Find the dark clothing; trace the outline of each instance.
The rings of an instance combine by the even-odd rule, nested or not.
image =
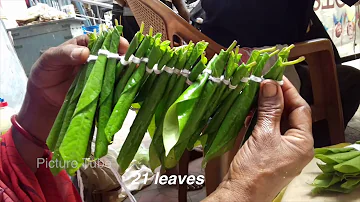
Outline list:
[[[112,17],[112,21],[114,25],[115,23],[115,19],[120,19],[120,15],[121,17],[121,23],[123,26],[123,35],[129,42],[131,41],[133,37],[139,29],[139,27],[134,17],[132,16],[123,16],[123,7],[117,4],[113,4]]]
[[[279,0],[275,1],[269,0],[202,0],[202,6],[206,13],[206,18],[202,27],[202,32],[207,35],[218,43],[226,47],[230,45],[234,39],[243,47],[256,47],[271,46],[277,44],[289,44],[304,41],[306,32],[313,10],[314,0]],[[343,0],[349,5],[355,4],[358,0]]]
[[[345,126],[347,125],[356,112],[359,106],[360,102],[360,92],[359,94],[360,84],[359,80],[360,76],[360,71],[352,67],[343,65],[337,65],[337,71],[338,79],[340,94],[342,105],[344,118],[344,122]],[[313,95],[310,78],[308,66],[306,65],[296,65],[296,69],[298,73],[302,83],[301,84],[300,94],[309,104],[313,104]],[[326,121],[320,121],[313,124],[313,131],[315,142],[315,147],[322,147],[330,145],[330,140],[327,134],[329,133],[327,123]]]

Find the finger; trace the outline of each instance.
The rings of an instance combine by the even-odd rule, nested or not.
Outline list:
[[[85,47],[71,44],[67,44],[62,46],[51,48],[44,53],[36,62],[33,67],[30,74],[31,74],[29,78],[31,78],[33,83],[38,87],[41,88],[49,87],[72,79],[77,70],[80,65],[85,63],[89,55],[89,50]]]
[[[89,39],[88,35],[81,35],[79,36],[67,41],[60,45],[61,46],[70,44],[82,46],[86,46],[87,48]]]
[[[129,43],[124,37],[120,37],[120,42],[119,49],[118,51],[120,55],[124,55],[127,51],[129,47]]]
[[[244,122],[244,124],[246,128],[250,126],[252,120],[257,109],[256,108],[252,110],[251,110],[247,116]]]
[[[274,81],[270,80],[266,80],[261,83],[259,94],[258,107],[258,118],[257,123],[255,127],[255,133],[252,134],[256,136],[261,135],[272,136],[275,134],[280,134],[280,125],[281,117],[283,110],[284,103],[283,100],[283,95],[280,87],[278,83]]]
[[[297,129],[303,131],[305,135],[306,134],[311,136],[312,130],[312,123],[311,110],[309,106],[305,100],[301,97],[296,89],[286,77],[284,77],[284,84],[282,87],[283,92],[284,96],[284,102],[285,108],[288,113],[288,120],[290,128]]]
[[[66,44],[68,45],[63,45],[61,46],[48,49],[41,57],[34,66],[36,66],[41,69],[44,70],[53,71],[69,67],[73,67],[79,65],[84,64],[89,56],[90,53],[88,48],[87,47],[71,44]]]

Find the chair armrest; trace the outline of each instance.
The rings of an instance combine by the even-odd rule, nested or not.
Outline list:
[[[337,73],[333,50],[331,42],[327,39],[316,39],[296,44],[295,48],[291,52],[289,59],[294,59],[305,55],[309,69],[312,86],[314,101],[313,105],[311,106],[313,111],[313,122],[325,119],[328,121],[331,143],[334,144],[340,143],[345,141],[344,134],[344,127],[343,116]]]

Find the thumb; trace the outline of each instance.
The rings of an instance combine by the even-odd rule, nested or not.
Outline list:
[[[58,84],[70,79],[72,83],[72,79],[79,68],[79,66],[85,63],[90,53],[88,48],[83,46],[79,46],[74,44],[67,44],[56,47],[51,48],[44,52],[34,65],[31,71],[29,79],[38,87],[41,88],[58,85]]]
[[[89,56],[90,52],[88,48],[83,46],[80,46],[72,44],[68,44],[62,46],[54,47],[49,49],[42,55],[38,61],[38,67],[39,67],[44,70],[57,70],[63,68],[78,66],[79,65],[84,64]]]
[[[260,88],[258,104],[258,118],[257,123],[255,127],[255,135],[261,135],[272,136],[280,133],[280,125],[281,117],[283,110],[284,106],[283,95],[280,85],[276,82],[271,80],[267,80],[262,82]]]

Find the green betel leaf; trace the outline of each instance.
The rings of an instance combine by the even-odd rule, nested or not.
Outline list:
[[[145,72],[146,65],[145,63],[141,63],[139,67],[130,78],[126,85],[125,89],[124,90],[121,94],[112,112],[108,122],[106,126],[105,131],[106,137],[109,142],[112,142],[114,136],[121,128],[127,115],[133,101],[140,87],[140,83]]]
[[[334,165],[330,164],[321,164],[317,163],[318,167],[325,173],[331,173],[335,172]]]
[[[326,163],[331,164],[337,164],[342,163],[346,161],[350,160],[356,157],[360,156],[360,152],[356,151],[352,151],[344,153],[330,154],[331,155],[317,154],[316,153],[315,158],[317,158]]]
[[[358,156],[347,160],[345,160],[341,163],[335,166],[334,165],[334,169],[342,173],[359,173],[360,171],[360,152],[357,153],[359,153]],[[351,155],[350,155],[345,158],[349,157],[349,159]],[[343,159],[345,159],[344,157]]]
[[[95,43],[97,39],[97,35],[94,33],[89,33],[88,36],[89,37],[88,48],[91,50]]]
[[[231,52],[229,60],[227,64],[227,67],[225,73],[225,79],[227,79],[231,78],[231,77],[235,72],[238,66],[238,64],[240,60],[242,55],[241,54],[237,54],[233,52]]]
[[[360,177],[356,178],[348,179],[345,183],[341,184],[341,188],[342,188],[350,190],[355,188],[360,185]]]
[[[193,49],[194,50],[188,50],[191,54],[187,61],[185,65],[185,69],[189,69],[195,64],[197,60],[206,49],[208,45],[208,43],[203,41],[199,42],[198,42]]]
[[[95,155],[94,153],[95,158],[100,158],[104,156],[108,153],[108,146],[110,142],[107,139],[105,133],[105,128],[110,117],[113,107],[113,94],[115,82],[116,78],[115,79],[116,71],[116,64],[117,60],[110,57],[107,61],[105,71],[104,79],[102,89],[100,95],[98,115],[97,122],[97,131],[95,149]],[[120,42],[120,37],[122,32],[123,26],[116,26],[112,33],[112,37],[109,52],[117,54]]]
[[[252,105],[256,102],[257,97],[256,97],[260,84],[251,80],[248,84],[244,89],[240,95],[238,95],[236,99],[229,109],[220,126],[217,130],[216,135],[211,135],[211,138],[208,138],[208,143],[211,144],[205,156],[204,160],[204,164],[224,152],[223,148],[232,148],[228,146],[233,144],[230,142],[233,141],[242,127],[246,117],[251,109]],[[266,62],[270,58],[269,54],[264,53],[262,56],[257,58],[257,64],[252,74],[256,76],[261,76],[262,70]]]
[[[135,154],[136,150],[140,145],[142,140],[159,104],[163,96],[168,82],[171,76],[169,72],[165,70],[165,71],[161,73],[156,81],[154,82],[153,87],[141,107],[130,129],[130,131],[121,150],[117,159],[120,167],[120,171],[123,172],[125,171],[131,162]],[[164,57],[167,62],[171,61],[171,58],[173,56],[173,52],[170,48],[163,56],[162,61]],[[168,63],[163,64],[168,66]],[[171,57],[168,57],[169,54]]]
[[[331,174],[329,174],[325,173],[327,174],[322,174],[316,177],[313,183],[313,186],[324,188],[327,188],[341,181],[341,177]]]
[[[161,165],[161,161],[160,160],[157,152],[155,146],[157,145],[151,144],[149,150],[150,167],[153,172],[157,167],[159,167]]]
[[[358,187],[355,187],[351,189],[345,189],[341,187],[341,183],[337,183],[327,188],[317,187],[312,190],[312,193],[315,195],[324,193],[329,192],[345,193],[344,194],[350,193],[356,189]]]
[[[355,149],[353,148],[316,148],[315,150],[315,154],[322,154],[327,155],[331,154],[344,153],[351,151],[355,151]]]
[[[101,92],[107,59],[107,55],[99,55],[94,67],[91,72],[82,92],[78,102],[73,116],[59,150],[61,156],[66,164],[69,165],[75,162],[77,164],[66,168],[67,172],[71,175],[74,175],[76,171],[80,168],[83,163],[83,159],[85,156],[88,147],[89,139],[92,128],[98,101],[100,93]],[[110,32],[106,37],[102,46],[102,49],[109,50],[111,40],[112,32]]]
[[[143,42],[146,46],[140,45],[139,50],[141,46],[144,50],[146,47],[152,51],[148,52],[143,52],[140,54],[145,54],[145,57],[149,57],[148,63],[142,62],[133,74],[132,74],[127,82],[125,87],[123,91],[119,96],[108,123],[105,129],[105,133],[108,140],[111,142],[116,132],[120,130],[127,115],[132,103],[142,84],[145,73],[146,65],[155,64],[162,57],[163,53],[160,47],[160,42],[156,42],[153,44],[154,46],[149,48],[152,37],[148,35]]]
[[[205,85],[208,78],[207,73],[205,76],[201,76],[199,80],[191,85],[176,101],[169,109],[166,114],[165,117],[163,131],[163,138],[166,156],[168,155],[170,151],[176,144],[183,129],[186,124],[197,101]]]

